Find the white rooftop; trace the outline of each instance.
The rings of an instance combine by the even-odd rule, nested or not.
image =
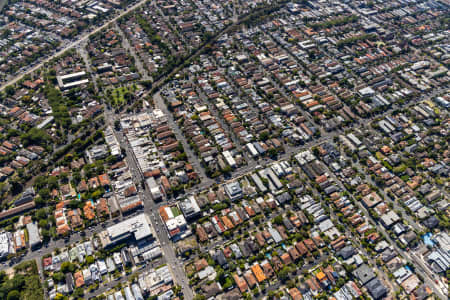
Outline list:
[[[108,235],[111,241],[118,239],[126,238],[129,235],[134,235],[135,240],[139,240],[152,235],[152,233],[148,218],[144,213],[143,213],[136,216],[121,222],[112,226],[107,229]]]

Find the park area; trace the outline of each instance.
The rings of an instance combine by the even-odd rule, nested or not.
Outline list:
[[[125,104],[129,101],[133,99],[133,93],[135,89],[135,86],[121,86],[112,90],[108,90],[110,104],[114,107],[119,107]]]

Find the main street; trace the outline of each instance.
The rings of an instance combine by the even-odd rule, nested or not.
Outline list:
[[[163,255],[172,273],[175,282],[181,286],[181,289],[185,299],[191,300],[194,296],[193,292],[189,285],[189,281],[185,274],[182,263],[178,259],[174,250],[165,226],[159,215],[159,205],[153,201],[148,189],[143,189],[141,184],[144,180],[144,177],[138,163],[133,151],[125,136],[119,131],[113,129],[116,136],[121,146],[126,152],[126,158],[130,172],[132,173],[132,178],[139,191],[139,195],[144,203],[144,212],[150,217],[151,224],[155,231],[163,253]],[[115,117],[110,111],[106,113],[108,121],[114,123]]]

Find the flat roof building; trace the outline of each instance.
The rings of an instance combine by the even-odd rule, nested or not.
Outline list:
[[[389,228],[393,226],[395,224],[400,221],[400,217],[393,211],[389,211],[389,212],[385,214],[380,217],[381,222],[385,228]]]
[[[267,191],[267,188],[263,183],[260,178],[256,173],[252,173],[250,176],[256,185],[259,190],[263,193]]]
[[[439,273],[444,272],[450,268],[450,255],[441,249],[439,248],[430,253],[429,257],[428,255],[428,260],[433,270],[437,273]]]
[[[367,264],[364,264],[362,265],[354,271],[353,270],[353,275],[357,278],[358,278],[362,285],[364,285],[376,277],[375,273],[372,270]]]
[[[28,232],[29,244],[30,248],[33,249],[34,249],[41,245],[42,240],[41,239],[37,225],[34,223],[29,223],[25,225]]]
[[[62,90],[74,87],[80,85],[88,83],[90,81],[87,79],[80,79],[86,75],[86,72],[82,71],[74,73],[60,76],[57,76],[56,78],[59,86],[61,90]]]
[[[194,196],[189,196],[184,200],[179,203],[179,206],[182,212],[186,219],[187,220],[191,220],[196,218],[200,215],[201,211],[200,207],[198,205],[196,200]]]
[[[229,197],[232,201],[239,199],[242,197],[242,189],[240,186],[239,182],[235,181],[225,185],[225,191]]]
[[[159,185],[153,177],[151,177],[147,179],[146,182],[151,194],[154,201],[158,201],[162,199],[163,198],[163,194],[162,193]]]
[[[3,232],[1,233],[0,234],[0,259],[3,258],[7,257],[13,251],[12,242],[12,234],[9,232]]]
[[[153,237],[152,230],[150,225],[149,220],[147,215],[143,213],[114,225],[108,228],[100,233],[100,239],[103,246],[106,247],[116,244],[120,242],[131,238],[137,241],[147,238]]]

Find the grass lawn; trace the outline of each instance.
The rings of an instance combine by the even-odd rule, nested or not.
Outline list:
[[[171,207],[172,212],[174,216],[175,217],[179,216],[181,213],[177,207]]]
[[[124,95],[129,91],[128,87],[124,86],[122,86],[114,89],[111,94],[111,102],[113,106],[119,106],[123,105],[126,101]]]

